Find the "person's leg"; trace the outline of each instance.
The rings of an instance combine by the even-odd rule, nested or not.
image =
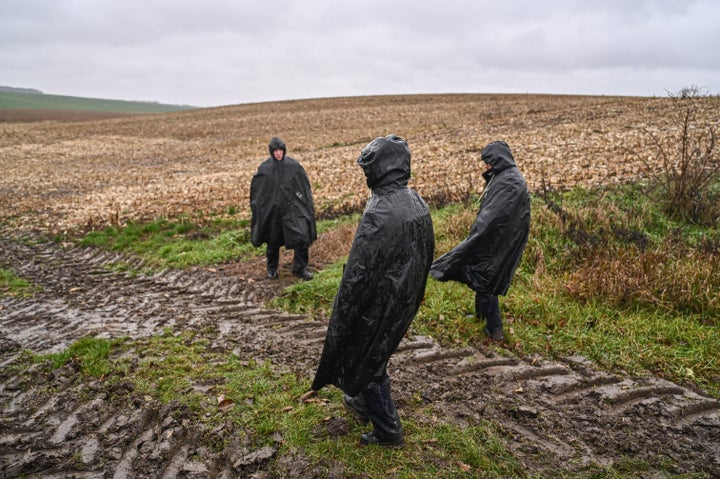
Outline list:
[[[272,216],[268,223],[267,242],[266,252],[267,266],[267,277],[270,279],[276,279],[278,276],[278,272],[280,253],[280,247],[284,244],[284,240],[281,217],[276,211]]]
[[[367,424],[369,421],[369,414],[364,393],[360,392],[357,396],[350,396],[344,393],[344,405],[354,416],[357,421],[362,424]]]
[[[373,431],[362,434],[360,440],[362,444],[369,445],[378,445],[396,447],[402,447],[404,443],[403,433],[400,418],[390,392],[390,381],[386,374],[377,382],[371,383],[362,393],[366,402],[367,414],[374,427]]]
[[[499,301],[497,296],[484,293],[477,292],[475,296],[475,303],[476,317],[486,320],[486,325],[485,332],[494,340],[504,340],[503,326],[499,306]]]
[[[274,279],[278,277],[278,273],[277,273],[279,262],[280,250],[280,246],[268,243],[266,248],[267,270],[267,277],[270,279]]]
[[[309,261],[309,247],[304,245],[303,246],[299,246],[294,249],[294,253],[292,271],[293,274],[303,279],[312,279],[312,273],[307,270],[307,268]]]

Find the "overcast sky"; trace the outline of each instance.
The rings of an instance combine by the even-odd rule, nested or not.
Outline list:
[[[290,99],[385,94],[439,93],[538,93],[661,96],[695,85],[712,94],[720,94],[720,0],[352,0],[1,0],[0,5],[0,85],[38,89],[50,94],[207,106]]]

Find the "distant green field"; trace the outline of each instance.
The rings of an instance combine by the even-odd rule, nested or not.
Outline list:
[[[184,105],[170,105],[151,102],[140,102],[86,98],[43,94],[0,91],[0,110],[68,110],[125,113],[155,113],[170,112],[191,109],[194,107]]]

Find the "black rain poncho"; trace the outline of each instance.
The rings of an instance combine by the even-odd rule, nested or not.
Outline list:
[[[311,389],[317,390],[331,383],[353,397],[367,387],[378,372],[382,370],[404,336],[422,301],[429,269],[434,253],[434,235],[431,217],[426,204],[416,191],[407,187],[410,176],[410,151],[405,141],[394,135],[374,139],[362,152],[357,161],[363,169],[372,193],[358,226],[334,303],[323,351]]]
[[[269,144],[270,158],[261,163],[251,181],[250,200],[252,216],[251,221],[251,242],[256,248],[264,243],[273,244],[291,249],[301,246],[309,246],[317,238],[313,199],[309,180],[303,167],[293,158],[285,156],[279,161],[273,158],[273,150],[281,149],[286,153],[286,144],[278,138],[273,138]]]
[[[530,228],[530,198],[523,175],[517,167],[508,145],[504,142],[499,141],[489,144],[481,153],[482,160],[493,167],[482,175],[488,182],[482,198],[479,212],[467,238],[450,251],[433,262],[430,273],[436,279],[442,281],[454,280],[467,285],[474,291],[498,296],[506,294],[527,242]]]

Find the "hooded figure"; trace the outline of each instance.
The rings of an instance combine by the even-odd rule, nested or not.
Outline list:
[[[483,174],[487,184],[481,200],[480,209],[467,238],[450,251],[433,262],[430,273],[438,281],[455,281],[468,285],[476,294],[476,315],[487,320],[486,333],[496,340],[504,340],[497,296],[506,294],[527,242],[530,228],[530,199],[524,178],[517,166],[508,145],[500,140],[489,144],[481,151],[481,158],[488,168]]]
[[[344,391],[346,404],[363,422],[372,421],[374,430],[361,436],[361,443],[400,446],[404,443],[399,418],[390,394],[390,382],[386,372],[387,363],[408,329],[423,299],[427,276],[434,252],[434,235],[431,217],[426,204],[416,191],[408,187],[411,153],[404,139],[394,135],[375,139],[365,147],[357,161],[363,169],[372,194],[359,223],[334,303],[322,354],[312,387],[315,391],[331,383]]]
[[[303,167],[293,158],[286,156],[286,144],[279,138],[273,137],[268,147],[271,156],[261,163],[251,181],[250,200],[252,216],[251,223],[251,243],[256,247],[267,242],[267,262],[268,278],[276,279],[279,260],[279,250],[281,246],[294,250],[292,273],[304,279],[309,279],[313,276],[307,269],[309,247],[317,238],[313,199],[309,180]]]

